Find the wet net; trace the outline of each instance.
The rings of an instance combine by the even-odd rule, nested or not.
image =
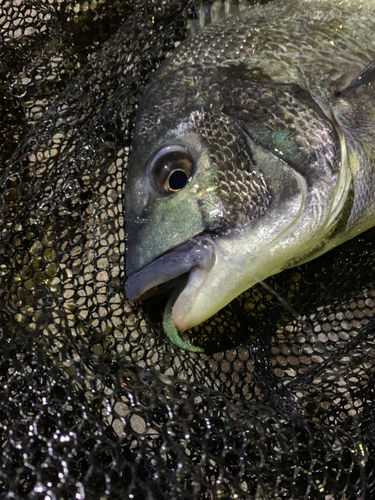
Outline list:
[[[180,0],[84,1],[54,0],[3,0],[0,7],[0,153],[1,163],[0,324],[0,444],[0,499],[112,499],[375,499],[375,410],[374,397],[375,331],[375,258],[371,231],[308,264],[267,280],[267,287],[257,286],[245,293],[210,320],[188,333],[191,342],[206,349],[202,356],[182,351],[168,343],[160,325],[165,297],[156,298],[142,305],[125,302],[123,190],[134,114],[143,87],[163,59],[187,34],[188,24],[194,28],[201,11],[193,2]]]

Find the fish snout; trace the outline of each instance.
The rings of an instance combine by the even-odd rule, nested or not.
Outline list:
[[[215,248],[211,235],[200,235],[176,247],[170,251],[162,255],[138,271],[129,274],[125,286],[126,297],[130,300],[143,300],[146,293],[155,288],[195,269],[204,269],[207,273],[212,267],[215,260]]]

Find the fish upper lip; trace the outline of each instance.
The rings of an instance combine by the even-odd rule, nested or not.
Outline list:
[[[154,288],[181,276],[195,269],[203,269],[207,267],[212,267],[215,255],[215,247],[211,236],[206,234],[202,234],[193,238],[163,254],[139,270],[131,274],[125,283],[125,290],[127,298],[132,301],[142,300],[144,295],[149,291]]]

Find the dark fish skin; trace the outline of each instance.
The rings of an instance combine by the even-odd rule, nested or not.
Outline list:
[[[374,172],[375,98],[373,88],[375,77],[375,3],[371,1],[284,0],[249,9],[241,14],[211,25],[187,40],[164,62],[146,89],[139,104],[126,188],[127,260],[128,289],[136,289],[135,276],[157,258],[201,235],[210,234],[214,242],[216,261],[206,273],[192,274],[171,313],[177,329],[184,330],[206,319],[247,288],[270,275],[313,258],[367,229],[375,224],[375,176]],[[155,188],[154,157],[169,146],[184,150],[193,167],[188,183],[174,192],[165,193]],[[171,258],[176,266],[170,275],[179,275],[175,257]],[[148,288],[154,286],[151,278]]]

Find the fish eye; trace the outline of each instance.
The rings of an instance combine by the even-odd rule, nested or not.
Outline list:
[[[163,194],[170,194],[178,192],[186,186],[192,177],[194,168],[194,162],[190,154],[185,148],[175,145],[177,146],[168,146],[159,151],[152,160],[150,166],[150,170],[151,180],[154,188]]]

